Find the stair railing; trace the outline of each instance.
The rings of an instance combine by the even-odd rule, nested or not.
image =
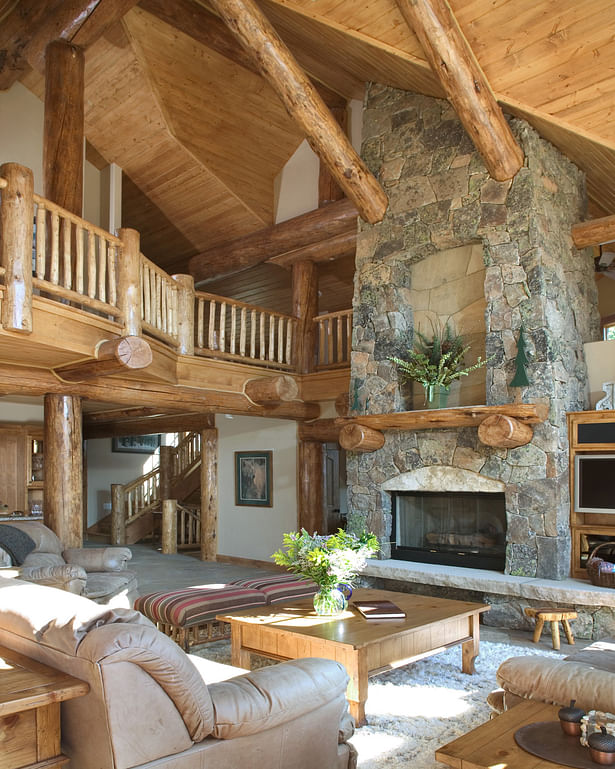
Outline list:
[[[198,432],[190,432],[179,442],[175,448],[174,464],[173,469],[173,482],[176,482],[185,477],[201,462],[201,434]]]
[[[160,471],[158,467],[148,473],[141,476],[128,484],[111,484],[112,503],[111,518],[112,544],[125,544],[127,527],[139,518],[160,506]]]

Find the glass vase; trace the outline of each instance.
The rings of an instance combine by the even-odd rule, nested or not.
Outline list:
[[[323,616],[333,616],[342,613],[347,607],[347,601],[343,592],[337,587],[328,587],[320,586],[318,591],[313,598],[313,603],[316,614]]]
[[[450,389],[451,388],[439,385],[424,385],[425,395],[425,407],[428,409],[446,408],[447,406]]]

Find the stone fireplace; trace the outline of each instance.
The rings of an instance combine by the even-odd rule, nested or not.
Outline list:
[[[514,449],[490,448],[479,441],[476,428],[451,428],[409,431],[387,430],[385,445],[376,452],[348,456],[349,526],[377,532],[383,544],[382,558],[391,557],[393,493],[419,488],[436,493],[455,490],[463,494],[478,491],[503,495],[505,513],[502,570],[508,575],[561,580],[568,576],[570,556],[568,471],[566,413],[589,407],[583,343],[597,339],[599,326],[592,254],[575,250],[570,237],[571,226],[584,217],[586,204],[583,173],[521,119],[511,119],[511,127],[526,156],[525,164],[512,181],[498,182],[491,179],[448,102],[372,84],[365,101],[363,156],[388,193],[390,205],[384,221],[373,226],[362,223],[357,246],[350,401],[352,414],[377,414],[421,408],[416,393],[401,385],[391,356],[400,356],[412,343],[414,330],[428,311],[441,318],[448,310],[459,333],[471,335],[470,364],[479,355],[491,356],[487,366],[475,373],[471,386],[459,388],[451,405],[505,404],[517,401],[549,404],[548,420],[535,426],[531,443]],[[521,325],[529,349],[528,388],[510,388]],[[449,255],[436,269],[415,269],[445,252]],[[457,274],[456,249],[472,268]],[[451,522],[451,537],[464,535],[463,521]],[[468,288],[469,273],[480,274],[481,297],[476,295],[476,281]],[[426,286],[425,274],[438,277],[439,284]],[[461,284],[467,288],[464,303],[459,302]]]

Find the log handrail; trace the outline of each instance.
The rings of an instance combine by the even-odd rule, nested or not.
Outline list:
[[[177,546],[178,550],[197,549],[200,547],[200,531],[201,525],[200,508],[193,509],[179,504],[177,506]]]
[[[173,482],[176,482],[188,475],[201,461],[201,434],[198,432],[190,432],[180,441],[175,448],[174,457],[173,478]]]
[[[212,356],[238,360],[244,360],[261,365],[287,369],[293,367],[292,355],[295,333],[296,321],[294,317],[253,305],[203,292],[196,291],[195,296],[195,352],[200,355]]]
[[[160,471],[158,467],[134,480],[128,484],[123,485],[126,509],[126,524],[130,523],[156,507],[160,504]]]
[[[176,347],[179,345],[177,307],[178,302],[177,285],[171,276],[142,254],[140,254],[141,268],[141,315],[143,323],[143,329],[149,333]]]
[[[119,319],[121,314],[117,307],[117,261],[122,249],[121,240],[102,229],[39,195],[34,193],[35,216],[33,282],[34,287],[62,300],[68,300],[79,304],[85,309],[104,313]]]
[[[349,309],[316,316],[313,320],[316,326],[317,350],[317,359],[316,366],[317,370],[348,366],[350,362],[353,311]]]

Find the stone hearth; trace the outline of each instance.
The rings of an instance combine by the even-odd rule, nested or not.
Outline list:
[[[350,404],[354,415],[403,411],[413,407],[390,358],[411,346],[418,313],[430,308],[413,306],[419,296],[413,283],[413,266],[445,250],[479,246],[484,268],[484,352],[475,336],[469,362],[482,353],[492,357],[481,373],[487,406],[517,401],[549,403],[549,419],[535,428],[532,443],[515,449],[495,449],[481,444],[474,428],[387,432],[384,448],[371,453],[348,455],[349,526],[377,532],[383,544],[382,558],[390,557],[391,517],[391,489],[396,479],[421,469],[437,479],[443,492],[452,471],[462,471],[504,488],[507,520],[506,577],[564,580],[569,574],[570,548],[566,412],[588,408],[587,374],[582,343],[598,339],[598,320],[592,254],[575,250],[570,237],[571,226],[585,216],[584,175],[522,120],[511,120],[511,127],[526,156],[525,165],[511,182],[497,182],[490,178],[448,102],[371,84],[365,107],[363,156],[386,189],[391,204],[383,222],[373,226],[362,223],[357,246]],[[530,358],[527,368],[530,387],[511,389],[520,326],[524,327]],[[456,312],[458,295],[449,269],[443,272],[437,293]]]

